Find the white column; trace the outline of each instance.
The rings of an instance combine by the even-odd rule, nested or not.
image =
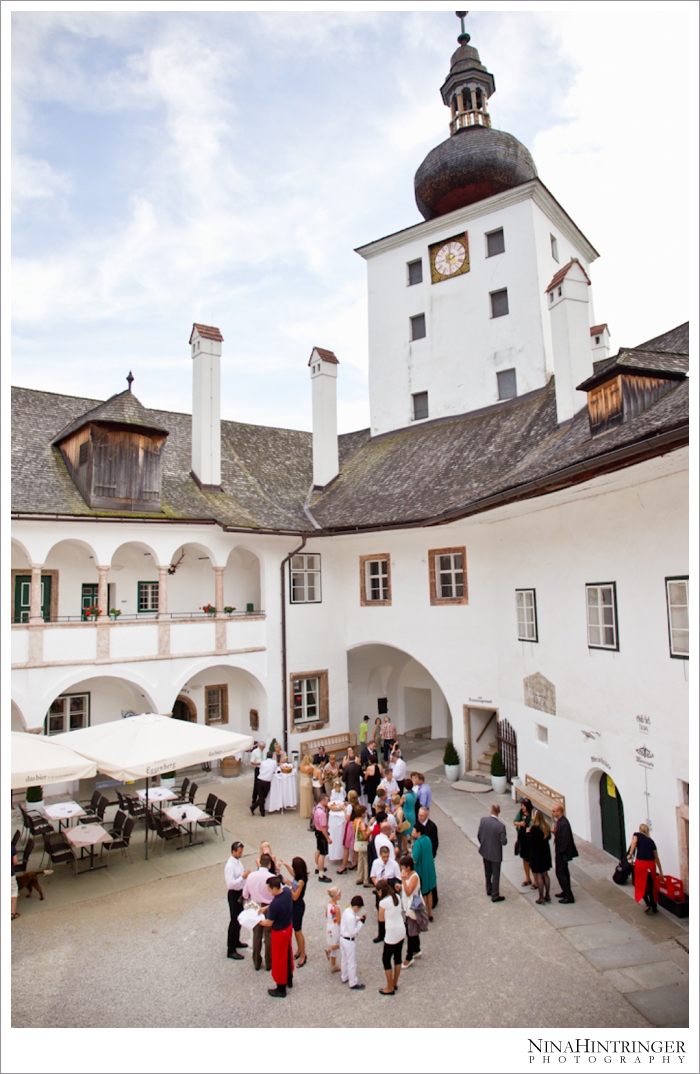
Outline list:
[[[583,269],[576,261],[561,282],[549,292],[549,306],[551,321],[557,416],[559,423],[567,421],[586,404],[586,393],[577,391],[576,386],[592,374],[592,364],[589,317],[589,297],[590,285]]]
[[[337,476],[339,469],[337,418],[337,389],[338,361],[331,352],[314,349],[309,362],[312,382],[313,458],[313,486],[324,487]]]
[[[101,566],[97,565],[98,577],[98,591],[97,604],[100,611],[100,618],[108,617],[109,613],[108,602],[108,574],[110,570],[110,566]]]
[[[166,617],[168,612],[168,567],[158,567],[158,582],[159,586],[158,593],[158,617]]]
[[[193,366],[192,456],[192,471],[201,486],[207,489],[218,489],[221,484],[220,390],[221,336],[217,329],[210,329],[200,326],[206,334],[200,334],[195,325],[191,338]],[[216,332],[219,338],[210,338]]]
[[[41,603],[41,580],[43,565],[31,564],[30,608],[29,623],[43,623]]]

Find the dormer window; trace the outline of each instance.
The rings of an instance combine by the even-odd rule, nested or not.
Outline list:
[[[597,335],[593,338],[595,338],[595,343],[597,346],[600,342],[600,338],[602,338],[598,335]]]
[[[553,258],[557,263],[559,262],[558,247],[557,239],[554,235],[550,234],[550,238],[551,254]]]

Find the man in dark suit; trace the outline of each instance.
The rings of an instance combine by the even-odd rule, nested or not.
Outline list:
[[[362,769],[355,759],[347,763],[342,772],[342,779],[345,784],[347,793],[354,790],[359,796],[362,790],[361,783]]]
[[[377,763],[378,759],[376,749],[373,743],[369,742],[362,747],[360,760],[363,771],[368,765]]]
[[[431,842],[433,850],[433,858],[436,859],[438,851],[439,845],[438,829],[436,823],[430,819],[428,808],[420,807],[418,811],[417,822],[417,826],[424,834],[428,836]],[[438,897],[437,886],[433,890],[433,909],[438,905]]]
[[[569,861],[578,856],[570,824],[564,813],[564,807],[562,803],[556,803],[552,810],[552,815],[555,821],[554,843],[555,847],[555,871],[561,890],[555,896],[560,899],[560,904],[571,904],[575,902],[571,889],[571,883],[569,869]]]
[[[499,890],[501,865],[503,853],[502,849],[507,843],[507,834],[505,825],[499,820],[500,806],[495,802],[491,807],[491,815],[481,819],[477,835],[479,843],[479,851],[484,861],[484,866],[487,895],[495,902],[504,901],[505,897],[501,896]]]

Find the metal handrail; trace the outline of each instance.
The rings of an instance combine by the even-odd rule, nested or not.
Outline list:
[[[50,616],[41,621],[47,623],[84,623],[92,625],[108,622],[140,622],[168,620],[172,621],[209,620],[217,620],[217,615],[198,611],[193,612],[177,612],[160,614],[156,612],[128,613],[122,613],[117,618],[110,615],[98,617],[78,615],[60,616]],[[252,612],[240,611],[222,614],[225,620],[255,618],[267,615],[263,609],[258,609]],[[13,625],[29,625],[28,621],[20,622],[13,621]]]

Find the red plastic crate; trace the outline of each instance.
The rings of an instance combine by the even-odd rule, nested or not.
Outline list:
[[[667,897],[675,902],[682,903],[685,899],[684,886],[682,880],[665,874],[663,881],[660,882],[660,889],[665,893]]]

